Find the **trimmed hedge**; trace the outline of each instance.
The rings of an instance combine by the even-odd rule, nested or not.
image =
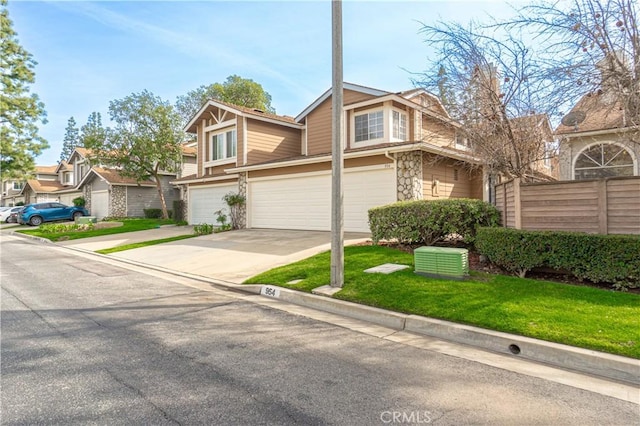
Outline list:
[[[553,231],[527,231],[505,228],[479,228],[475,242],[478,251],[499,267],[523,277],[532,269],[538,267],[548,267],[562,271],[566,271],[579,279],[586,279],[595,283],[611,283],[617,289],[634,288],[640,286],[640,237],[628,235],[606,235]]]
[[[498,226],[500,221],[500,213],[492,204],[476,199],[429,200],[405,201],[370,209],[368,213],[373,242],[376,243],[381,240],[395,240],[404,244],[424,244],[429,245],[443,239],[450,234],[459,234],[467,244],[474,244],[477,229],[482,226]]]

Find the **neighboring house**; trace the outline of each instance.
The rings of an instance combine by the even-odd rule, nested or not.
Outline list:
[[[22,194],[22,190],[24,187],[24,181],[20,180],[12,179],[7,179],[2,182],[2,189],[0,202],[0,206],[8,206],[12,207],[19,203],[24,203],[24,197]]]
[[[91,151],[77,146],[67,161],[62,161],[56,166],[37,166],[35,179],[28,180],[24,183],[9,181],[3,183],[3,194],[7,190],[7,195],[2,198],[3,205],[14,205],[20,200],[26,204],[38,202],[55,201],[72,206],[74,198],[85,197],[86,207],[90,213],[100,219],[108,216],[125,217],[143,217],[145,209],[161,207],[155,181],[137,182],[130,178],[123,177],[116,168],[92,166],[90,160]],[[181,173],[165,173],[162,178],[164,195],[168,210],[172,209],[173,200],[180,199],[179,188],[171,185],[170,181],[182,176],[184,172],[195,172],[196,162],[196,147],[185,145]]]
[[[144,217],[144,209],[162,208],[155,181],[150,180],[138,182],[131,178],[123,177],[117,169],[97,167],[92,167],[78,186],[81,190],[86,202],[86,206],[91,215],[101,219],[105,217]],[[175,179],[176,174],[168,174],[163,176],[162,186],[167,209],[171,209],[173,200],[180,198],[178,189],[170,184],[171,180]]]
[[[173,183],[181,185],[189,223],[215,223],[215,211],[226,208],[221,197],[230,192],[245,194],[247,200],[242,226],[252,228],[273,228],[315,230],[329,230],[331,203],[331,88],[296,117],[280,116],[215,100],[208,101],[187,125],[184,130],[197,135],[197,170],[195,174],[178,179]],[[449,198],[486,198],[488,193],[479,160],[471,155],[465,142],[456,138],[457,123],[453,122],[436,97],[421,89],[392,93],[353,84],[344,83],[345,126],[344,157],[344,230],[368,232],[368,209],[400,200]]]
[[[627,125],[623,110],[616,104],[614,96],[608,92],[600,91],[584,96],[563,119],[561,125],[557,127],[556,134],[560,137],[559,156],[559,164],[560,180],[579,180],[621,176],[640,176],[639,166],[640,156],[640,128]]]

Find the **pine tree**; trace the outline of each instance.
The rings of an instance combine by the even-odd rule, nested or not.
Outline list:
[[[79,130],[76,126],[76,122],[74,117],[70,117],[67,126],[65,130],[65,135],[63,143],[62,151],[60,157],[60,161],[64,161],[68,160],[72,153],[75,148],[81,145],[80,142]]]
[[[6,0],[0,0],[0,72],[0,172],[2,179],[13,177],[23,177],[33,172],[35,165],[35,157],[49,146],[46,140],[38,135],[38,121],[46,124],[46,113],[43,105],[36,94],[31,94],[29,86],[35,82],[34,68],[36,64],[31,55],[20,45],[13,27],[13,23],[9,18]]]

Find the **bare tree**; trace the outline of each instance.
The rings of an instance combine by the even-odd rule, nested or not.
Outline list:
[[[487,34],[487,29],[474,24],[466,27],[453,23],[441,23],[435,26],[423,25],[422,32],[426,38],[426,42],[437,49],[438,59],[414,82],[438,94],[452,119],[461,124],[457,131],[458,137],[466,139],[474,153],[490,171],[512,177],[528,178],[534,174],[538,164],[550,155],[546,144],[552,140],[547,114],[553,113],[553,106],[547,103],[546,94],[535,75],[537,71],[536,64],[531,52],[523,42],[507,34],[500,40],[496,34]]]
[[[574,0],[561,2],[544,0],[538,3],[521,8],[517,18],[505,23],[497,24],[511,31],[525,31],[533,35],[533,42],[540,47],[538,52],[539,76],[553,83],[555,90],[551,95],[555,95],[554,100],[558,105],[574,104],[583,95],[601,96],[605,95],[613,101],[599,103],[623,112],[623,125],[629,127],[640,125],[640,34],[638,30],[639,6],[636,0]]]

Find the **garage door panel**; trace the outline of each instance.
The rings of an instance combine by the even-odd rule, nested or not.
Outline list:
[[[104,190],[105,191],[91,191],[91,207],[90,214],[95,217],[99,220],[109,215],[108,207],[108,203],[109,199],[108,191]]]
[[[216,217],[215,212],[219,210],[224,209],[228,217],[229,209],[222,197],[230,192],[237,192],[238,189],[237,184],[228,184],[224,185],[199,188],[190,188],[188,198],[189,224],[200,224],[205,223],[212,224],[216,224]]]
[[[309,176],[297,175],[291,177],[250,182],[249,187],[251,227],[312,230],[331,230],[331,174]],[[395,201],[395,175],[392,168],[360,171],[346,171],[343,179],[344,195],[344,230],[354,232],[369,232],[368,222],[368,209],[372,207],[387,204]]]

